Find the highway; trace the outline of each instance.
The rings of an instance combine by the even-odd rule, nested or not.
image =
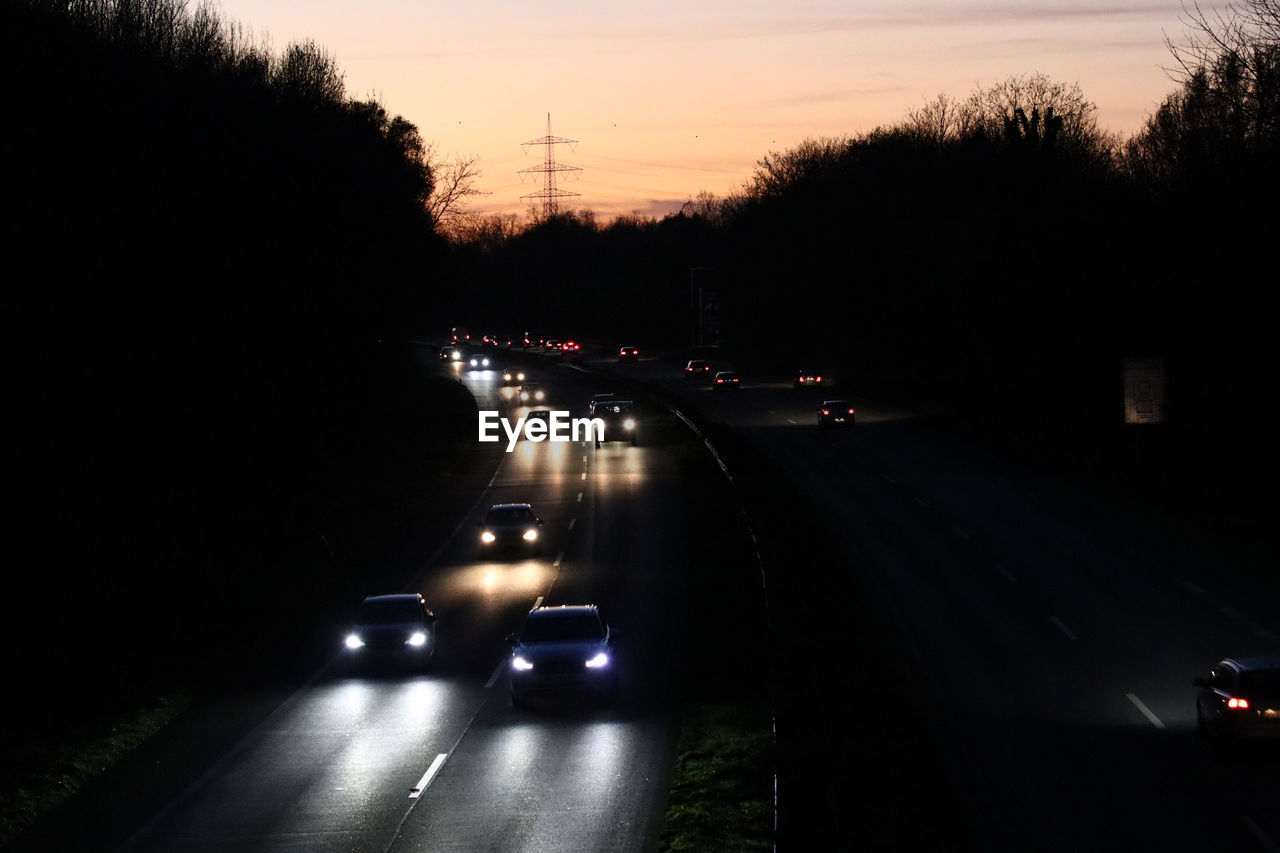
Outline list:
[[[438,653],[425,672],[351,671],[338,666],[344,625],[332,625],[334,662],[291,693],[234,697],[167,733],[168,752],[153,759],[181,788],[149,790],[147,761],[119,773],[83,800],[84,817],[41,836],[38,846],[159,851],[655,850],[670,778],[686,655],[683,651],[684,589],[692,538],[717,534],[689,524],[688,502],[701,500],[682,447],[522,440],[511,454],[494,444],[477,450],[493,471],[481,491],[438,494],[441,511],[462,509],[459,525],[434,555],[406,555],[406,564],[419,567],[401,589],[369,589],[368,594],[420,591],[438,618]],[[519,631],[526,611],[539,604],[595,603],[618,634],[619,696],[607,707],[569,696],[538,701],[531,710],[514,709],[506,692],[507,635]],[[478,523],[490,504],[528,501],[544,521],[538,553],[497,558],[479,552]],[[581,374],[549,365],[536,371],[551,391],[546,406],[582,414],[596,387]],[[480,406],[515,418],[527,413],[493,371],[458,371]],[[135,797],[150,803],[142,813]]]
[[[967,823],[944,844],[986,850],[1277,850],[1280,839],[1280,753],[1265,749],[1230,760],[1207,747],[1196,734],[1192,680],[1222,656],[1275,652],[1280,645],[1276,587],[1251,576],[1207,541],[1072,485],[1021,467],[912,413],[859,398],[854,387],[796,391],[782,369],[770,377],[745,376],[739,391],[712,392],[704,382],[681,378],[677,359],[659,358],[621,365],[604,356],[593,366],[657,389],[702,424],[725,426],[746,444],[738,456],[776,467],[802,495],[815,524],[834,532],[840,571],[849,571],[878,611],[897,654],[884,655],[911,696],[885,690],[873,667],[841,666],[839,660],[863,657],[846,642],[864,613],[844,613],[806,639],[808,647],[833,650],[817,688],[809,679],[792,679],[786,692],[801,691],[799,727],[821,731],[829,754],[858,755],[897,708],[920,726],[909,733],[935,754],[946,777],[941,789],[929,784],[923,796],[951,797],[954,809],[923,801],[911,813],[924,822],[931,811],[960,814]],[[859,810],[876,772],[832,767],[823,780],[783,778],[779,800],[783,825],[821,821],[846,802],[852,810],[847,847],[855,849],[859,826],[876,824],[875,797]],[[775,610],[803,606],[828,585],[829,565],[774,566],[775,579],[810,571],[809,582],[774,583]],[[852,430],[816,427],[817,402],[846,395],[854,401],[858,420]],[[779,744],[804,740],[804,732],[779,730]],[[847,726],[823,724],[837,714]]]
[[[740,390],[715,393],[678,375],[677,359],[647,357],[631,365],[588,354],[579,366],[517,355],[552,392],[546,406],[582,414],[593,392],[650,391],[707,434],[725,436],[726,478],[691,432],[647,402],[651,421],[670,421],[636,446],[521,441],[511,454],[503,442],[476,450],[483,476],[438,497],[460,521],[434,553],[401,555],[411,569],[401,590],[421,592],[439,617],[439,653],[426,672],[363,674],[328,665],[301,687],[236,697],[179,723],[81,799],[82,818],[38,836],[46,848],[155,851],[656,850],[686,678],[692,677],[683,632],[693,619],[686,588],[700,555],[744,536],[708,507],[733,508],[756,467],[787,483],[802,524],[774,524],[767,506],[745,505],[765,550],[764,569],[774,620],[787,627],[774,685],[760,684],[779,693],[779,849],[919,848],[997,851],[1280,849],[1280,755],[1266,750],[1232,759],[1211,750],[1196,734],[1191,680],[1221,656],[1278,649],[1276,592],[1196,535],[1015,463],[912,412],[879,405],[844,388],[859,413],[853,430],[817,428],[818,394],[794,391],[784,374],[745,377]],[[535,603],[596,603],[620,636],[621,696],[613,707],[567,701],[514,710],[505,692],[506,638]],[[491,559],[478,551],[476,525],[490,503],[529,501],[544,520],[541,551],[527,558]],[[460,374],[480,406],[514,418],[526,413],[490,371]],[[743,659],[766,632],[758,614],[728,612],[724,661]],[[725,548],[740,583],[755,584],[754,568]],[[831,542],[815,563],[802,542]],[[332,626],[335,661],[343,626]]]

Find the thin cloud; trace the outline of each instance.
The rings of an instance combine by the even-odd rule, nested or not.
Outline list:
[[[906,6],[888,5],[876,10],[832,13],[789,9],[783,14],[746,19],[740,16],[732,19],[691,16],[682,20],[678,29],[665,26],[649,27],[630,25],[623,31],[578,32],[578,36],[594,39],[688,41],[772,38],[783,36],[827,35],[862,31],[1014,24],[1042,24],[1067,21],[1080,22],[1147,18],[1164,21],[1180,13],[1182,5],[1161,0],[1150,3],[1123,3],[1086,6],[1059,3],[1038,5],[1018,2],[974,5],[947,4]],[[561,29],[546,37],[565,36],[567,30]]]

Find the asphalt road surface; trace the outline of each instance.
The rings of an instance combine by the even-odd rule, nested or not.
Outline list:
[[[438,653],[424,672],[350,670],[341,666],[342,626],[333,626],[334,662],[293,692],[234,697],[177,726],[185,735],[164,754],[148,753],[82,799],[84,826],[67,825],[41,838],[64,849],[115,848],[111,833],[125,833],[130,816],[138,825],[124,835],[121,850],[143,851],[655,850],[673,762],[682,667],[683,591],[691,535],[713,535],[690,527],[686,506],[688,473],[668,446],[523,441],[509,454],[503,443],[477,448],[493,467],[482,493],[441,491],[442,509],[464,499],[470,505],[453,534],[434,555],[415,555],[419,570],[399,589],[369,589],[368,594],[420,591],[438,617]],[[617,700],[606,706],[569,696],[536,702],[529,711],[512,708],[506,689],[507,635],[518,631],[529,608],[539,604],[595,603],[619,636],[616,659],[622,673]],[[480,551],[478,524],[490,504],[528,501],[544,521],[537,553],[498,558]],[[579,373],[549,365],[532,371],[552,392],[545,406],[583,415],[594,386]],[[495,372],[458,372],[480,406],[514,417],[527,413]],[[147,790],[151,762],[171,779],[183,778],[173,764],[206,767],[179,790]],[[115,815],[110,832],[90,837],[92,821]]]
[[[659,357],[626,364],[589,358],[584,365],[648,384],[702,423],[729,425],[762,458],[781,469],[806,498],[816,525],[827,525],[905,651],[913,696],[884,695],[873,671],[841,671],[836,641],[827,693],[840,698],[814,714],[815,721],[852,704],[887,714],[909,700],[924,723],[918,733],[941,755],[946,787],[970,824],[955,842],[993,851],[1192,850],[1278,851],[1280,843],[1280,754],[1267,748],[1229,759],[1197,737],[1192,680],[1222,656],[1276,652],[1280,645],[1280,614],[1274,585],[1259,582],[1212,543],[1069,485],[1025,470],[912,414],[859,398],[855,385],[797,392],[783,371],[771,377],[744,376],[741,390],[717,392],[679,375],[679,361]],[[817,427],[817,404],[827,397],[852,397],[858,415],[853,430]],[[858,814],[859,796],[833,767],[827,783],[849,804],[848,837],[832,846],[857,850],[858,825],[875,814]],[[784,788],[780,795],[782,819],[807,807]],[[822,567],[810,565],[816,595],[822,587]]]

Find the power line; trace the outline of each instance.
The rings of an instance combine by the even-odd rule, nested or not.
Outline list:
[[[544,218],[550,218],[558,213],[558,198],[570,196],[579,196],[579,193],[561,190],[556,187],[556,173],[582,171],[580,167],[556,163],[554,157],[554,146],[558,144],[567,144],[574,145],[578,141],[553,136],[551,132],[551,117],[547,113],[547,134],[541,138],[522,143],[522,148],[541,144],[545,149],[543,166],[519,170],[519,175],[543,173],[543,191],[520,196],[524,199],[542,199]]]

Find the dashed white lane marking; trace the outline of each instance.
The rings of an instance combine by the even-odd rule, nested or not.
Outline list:
[[[583,492],[578,492],[577,495],[577,501],[581,503],[583,496]]]
[[[544,600],[544,596],[539,596],[535,601],[532,609],[536,609],[541,606]]]
[[[492,688],[504,671],[507,665],[507,661],[503,658],[498,664],[489,679],[484,685],[486,689]]]
[[[959,536],[966,540],[970,540],[971,536],[963,529],[958,526],[953,525],[951,529]]]
[[[1241,819],[1268,853],[1280,853],[1280,848],[1262,829],[1253,819],[1246,815],[1242,815]]]
[[[1016,582],[1016,578],[1000,563],[995,564],[996,569],[1002,573],[1010,582]]]
[[[554,567],[560,567],[564,554],[563,550],[557,556],[553,564]]]
[[[587,476],[586,472],[582,472],[581,476],[581,480],[585,481]]]
[[[1178,581],[1178,584],[1195,594],[1201,596],[1207,596],[1207,592],[1203,588],[1192,582],[1186,579]]]
[[[789,424],[795,425],[796,423],[797,422],[792,419],[788,418],[786,419]]]
[[[1165,729],[1166,727],[1162,722],[1134,693],[1126,693],[1125,695],[1138,710],[1158,729]]]
[[[897,480],[890,476],[886,474],[887,475],[882,475],[885,480],[892,485],[897,485]]]
[[[588,458],[585,454],[583,457],[582,455],[582,460],[584,463],[588,461]]]
[[[1049,617],[1055,626],[1059,628],[1063,634],[1073,641],[1077,641],[1078,637],[1057,617]]]
[[[447,758],[446,752],[438,755],[409,794],[409,799],[415,799],[419,797],[428,786]]]
[[[920,506],[926,509],[930,509],[930,504],[926,501],[918,497],[914,499]]]
[[[573,530],[574,527],[576,522],[576,518],[572,519],[571,519],[568,525],[568,530]]]

